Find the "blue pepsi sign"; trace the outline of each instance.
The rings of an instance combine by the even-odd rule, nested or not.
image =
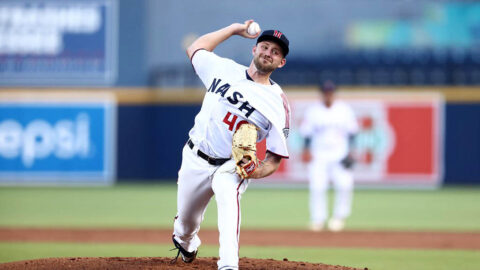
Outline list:
[[[84,103],[69,102],[65,103],[12,103],[2,102],[0,106],[0,183],[72,183],[95,184],[109,184],[114,180],[116,121],[115,107],[113,103],[92,102]]]

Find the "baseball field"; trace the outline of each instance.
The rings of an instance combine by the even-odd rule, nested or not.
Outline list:
[[[447,188],[436,190],[355,190],[353,213],[344,232],[335,233],[327,232],[314,233],[307,230],[308,220],[308,190],[303,188],[291,189],[268,189],[251,186],[242,199],[242,230],[240,238],[240,266],[245,266],[248,257],[249,269],[276,269],[276,262],[291,263],[291,269],[386,269],[391,270],[420,269],[424,270],[459,269],[480,269],[480,189],[467,187]],[[200,261],[188,266],[180,262],[170,268],[155,268],[176,255],[170,240],[173,220],[176,210],[176,186],[172,184],[153,184],[135,185],[120,184],[112,187],[29,187],[0,187],[0,269],[19,269],[35,266],[35,262],[63,262],[54,268],[69,268],[65,261],[73,265],[89,265],[93,260],[97,265],[90,269],[114,268],[119,269],[175,269],[179,267],[194,267],[185,269],[201,269],[202,264],[215,268],[215,259],[218,255],[218,235],[216,227],[216,207],[214,199],[209,205],[200,232],[203,243],[199,251]],[[255,266],[256,262],[271,262],[270,266]],[[318,268],[320,264],[332,265],[331,268]],[[43,269],[49,268],[43,264]]]

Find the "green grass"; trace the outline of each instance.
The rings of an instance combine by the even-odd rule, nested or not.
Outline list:
[[[291,261],[304,261],[356,267],[367,267],[372,270],[386,269],[391,270],[416,270],[444,270],[457,269],[472,270],[480,268],[480,251],[454,250],[428,250],[354,249],[326,248],[308,248],[266,247],[242,246],[240,250],[240,257],[269,258],[280,260],[287,258]],[[177,253],[170,250],[172,245],[134,244],[82,244],[60,243],[0,243],[0,262],[7,262],[39,258],[60,257],[172,257]],[[200,257],[218,257],[218,246],[202,245],[199,253]]]
[[[113,187],[93,188],[34,188],[0,187],[0,226],[31,227],[60,227],[171,228],[176,211],[176,185],[118,185]],[[480,188],[447,188],[435,191],[423,190],[418,191],[398,190],[359,190],[355,191],[353,213],[347,224],[349,229],[374,230],[436,230],[459,231],[480,231],[480,203]],[[258,228],[299,229],[306,228],[308,221],[308,191],[304,189],[272,189],[250,188],[242,197],[242,228]],[[216,228],[216,205],[213,198],[206,213],[202,228]]]
[[[360,229],[381,229],[385,228],[399,230],[439,230],[462,231],[480,231],[480,204],[474,203],[480,201],[480,189],[447,189],[435,191],[364,191],[359,193],[355,204],[351,221],[351,226]]]
[[[157,185],[153,186],[145,185],[120,185],[114,187],[74,188],[0,188],[0,226],[53,227],[148,227],[167,226],[171,225],[176,213],[176,185]]]
[[[355,192],[352,215],[348,222],[348,228],[366,230],[438,230],[461,231],[480,231],[480,204],[472,202],[480,202],[480,189],[443,189],[436,191],[426,190],[418,191],[396,190],[359,190]],[[245,218],[245,226],[268,228],[274,227],[291,228],[303,228],[308,220],[308,192],[304,190],[248,190],[242,200]]]
[[[53,187],[36,188],[18,187],[0,187],[0,227],[61,227],[86,228],[172,228],[173,219],[176,213],[176,186],[171,184],[143,185],[127,185],[123,184],[112,187],[81,188]],[[371,230],[410,230],[473,231],[480,232],[480,188],[446,188],[439,190],[355,190],[353,214],[347,223],[348,229]],[[297,261],[320,262],[330,264],[393,270],[416,269],[426,270],[459,269],[480,269],[480,252],[469,250],[418,250],[317,248],[259,247],[242,246],[240,252],[241,257],[287,259]],[[252,187],[242,197],[242,228],[285,229],[305,229],[308,222],[308,189],[266,189]],[[173,256],[170,245],[126,244],[32,243],[12,243],[0,242],[0,262],[49,257],[72,257],[87,256],[92,257]],[[214,198],[207,210],[202,228],[216,229],[216,206]],[[201,247],[201,256],[209,257],[218,255],[218,247],[206,245]]]

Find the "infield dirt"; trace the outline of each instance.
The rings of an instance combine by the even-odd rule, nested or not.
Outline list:
[[[298,231],[242,230],[241,245],[258,246],[334,247],[377,248],[416,248],[439,249],[467,249],[480,250],[480,233],[423,232],[387,232],[347,231],[339,233],[326,232],[316,233],[305,231]],[[0,228],[0,241],[11,242],[63,242],[76,243],[171,243],[171,230],[105,229],[36,229]],[[102,258],[52,258],[13,262],[0,264],[0,269],[16,270],[23,269],[116,269],[124,270],[139,269],[217,269],[216,262],[219,258],[201,257],[201,250],[200,255],[192,264],[185,264],[179,259],[175,264],[171,264],[172,258],[149,257],[131,258],[122,257]],[[240,258],[240,269],[302,269],[339,270],[368,269],[312,263],[289,261],[287,253],[283,260]],[[199,234],[204,244],[218,245],[218,232],[214,230],[201,230]]]

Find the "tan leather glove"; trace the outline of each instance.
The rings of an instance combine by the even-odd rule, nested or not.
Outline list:
[[[240,126],[235,132],[233,136],[232,147],[232,154],[234,159],[236,163],[236,171],[240,176],[243,179],[249,178],[253,172],[257,169],[258,165],[258,160],[256,154],[256,144],[258,133],[257,129],[255,125],[249,123],[245,123]]]

